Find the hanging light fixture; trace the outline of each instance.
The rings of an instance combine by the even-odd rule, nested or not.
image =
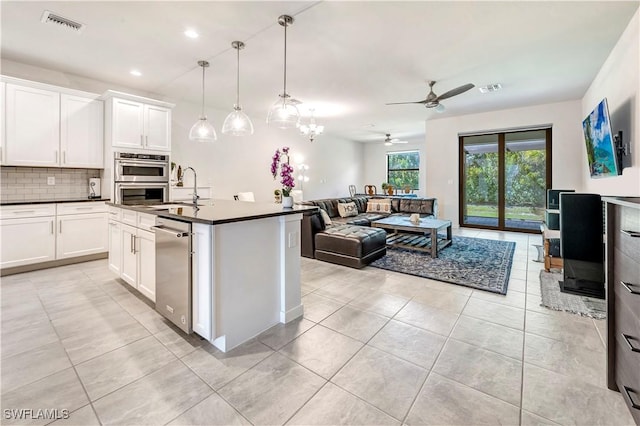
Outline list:
[[[297,106],[286,90],[286,71],[287,35],[287,27],[293,24],[294,18],[288,15],[281,15],[278,19],[278,23],[284,27],[284,82],[283,93],[279,95],[279,99],[273,104],[269,111],[267,119],[267,124],[273,124],[283,129],[294,128],[298,126],[300,115]]]
[[[189,139],[193,141],[206,142],[214,142],[217,138],[216,131],[210,122],[208,121],[204,112],[205,98],[205,68],[209,67],[209,62],[202,60],[197,62],[202,69],[202,106],[200,119],[191,127],[189,134]]]
[[[314,113],[315,109],[309,109],[310,113],[310,118],[308,124],[301,124],[299,127],[301,134],[305,136],[309,136],[310,143],[314,141],[316,136],[321,135],[325,127],[321,125],[317,125],[314,117]]]
[[[240,66],[239,64],[240,50],[244,48],[245,44],[240,41],[233,41],[232,46],[237,52],[237,73],[236,102],[234,105],[234,110],[226,118],[223,124],[222,131],[223,134],[229,134],[235,136],[253,135],[254,130],[253,125],[250,119],[242,110],[239,99],[239,92]]]

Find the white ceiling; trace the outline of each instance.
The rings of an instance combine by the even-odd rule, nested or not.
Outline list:
[[[2,58],[117,84],[177,99],[200,103],[201,68],[196,65],[199,59],[208,59],[212,65],[207,71],[207,107],[230,111],[235,100],[236,56],[230,45],[233,40],[243,40],[247,46],[241,53],[241,103],[254,121],[265,119],[268,108],[282,91],[283,28],[276,23],[279,14],[295,15],[295,24],[288,29],[288,91],[293,97],[317,108],[316,117],[327,133],[362,142],[382,141],[387,132],[400,139],[422,140],[425,119],[473,113],[581,98],[637,8],[639,1],[501,2],[408,2],[390,1],[368,2],[335,1],[315,2],[289,1],[278,2],[210,1],[193,2],[1,1]],[[420,105],[384,106],[388,102],[417,101],[427,97],[426,80],[438,80],[434,90],[438,95],[469,81],[477,86],[501,82],[503,90],[485,95],[475,89],[442,102],[447,108],[441,115]],[[45,9],[87,25],[80,35],[39,21]],[[197,40],[187,39],[182,32],[189,26],[201,34]],[[142,71],[143,77],[133,77],[128,73],[133,67]]]

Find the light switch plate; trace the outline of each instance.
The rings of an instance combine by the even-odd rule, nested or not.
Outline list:
[[[47,185],[55,185],[55,177],[47,177]]]
[[[298,233],[296,232],[292,232],[288,234],[288,248],[292,248],[297,246],[298,244]]]

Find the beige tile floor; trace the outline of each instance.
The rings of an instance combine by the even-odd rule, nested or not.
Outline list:
[[[1,371],[3,423],[47,424],[50,420],[19,422],[6,419],[5,409],[67,409],[72,416],[55,424],[379,424],[583,424],[624,425],[633,423],[620,395],[605,388],[604,322],[548,310],[540,306],[539,272],[541,265],[532,261],[540,236],[459,229],[457,234],[517,241],[508,295],[501,296],[441,282],[370,268],[357,270],[302,258],[304,318],[285,326],[278,325],[252,341],[226,354],[196,337],[181,335],[108,271],[104,260],[5,277],[1,280],[2,358]]]

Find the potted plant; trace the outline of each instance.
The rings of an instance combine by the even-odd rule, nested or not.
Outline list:
[[[295,186],[293,175],[293,168],[289,163],[289,147],[283,147],[281,153],[279,149],[277,149],[272,158],[271,168],[270,170],[275,181],[278,175],[278,169],[281,169],[279,174],[281,178],[280,182],[282,185],[282,201],[283,207],[288,208],[293,207],[293,197],[290,196],[290,192]],[[286,157],[286,160],[282,157]]]
[[[385,182],[383,182],[381,186],[382,190],[387,192],[389,196],[390,195],[393,195],[394,188],[393,185],[391,185]]]

